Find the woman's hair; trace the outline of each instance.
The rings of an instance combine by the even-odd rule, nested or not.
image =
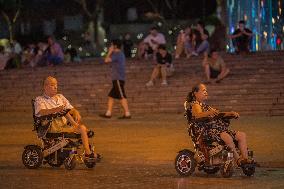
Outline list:
[[[200,83],[198,84],[193,87],[191,92],[189,92],[187,97],[186,100],[188,103],[192,102],[196,100],[196,98],[194,94],[194,93],[199,91],[199,88],[201,84]]]

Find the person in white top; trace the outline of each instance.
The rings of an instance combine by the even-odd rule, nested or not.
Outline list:
[[[141,58],[145,58],[147,59],[149,55],[155,55],[153,56],[154,58],[157,51],[158,46],[162,44],[166,44],[166,40],[163,34],[158,32],[158,30],[156,27],[152,27],[150,30],[150,34],[140,43],[138,51],[138,57]]]
[[[15,40],[13,42],[12,40],[13,49],[13,53],[18,54],[16,55],[20,55],[22,52],[22,48],[19,42]]]
[[[80,114],[70,103],[62,94],[57,94],[57,81],[55,77],[48,76],[44,81],[44,92],[42,96],[38,96],[35,100],[35,116],[39,116],[38,117],[52,114],[61,112],[67,109],[72,109],[64,116],[55,118],[52,122],[50,130],[48,132],[54,133],[63,132],[71,132],[80,133],[81,135],[83,146],[85,150],[85,154],[86,158],[97,158],[97,154],[94,154],[89,147],[89,144],[86,126],[81,123],[81,118]],[[67,123],[67,119],[71,125],[70,127]]]
[[[10,57],[9,54],[4,52],[4,47],[2,46],[0,46],[0,70],[4,70],[6,66],[7,62],[8,61]]]

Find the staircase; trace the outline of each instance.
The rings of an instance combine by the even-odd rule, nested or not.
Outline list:
[[[63,66],[51,67],[26,68],[14,70],[8,70],[0,71],[0,112],[31,112],[31,99],[41,94],[42,88],[42,82],[45,77],[49,75],[55,76],[59,82],[59,92],[63,94],[76,107],[83,113],[90,115],[102,113],[106,110],[107,95],[111,87],[111,80],[109,74],[109,66],[105,64],[100,60],[94,60],[76,64],[68,64]],[[227,111],[234,110],[240,112],[241,115],[284,116],[284,52],[271,52],[257,53],[239,56],[226,54],[223,57],[231,71],[228,77],[218,84],[212,84],[208,85],[209,98],[207,103],[221,110]],[[184,59],[175,60],[175,72],[173,76],[168,78],[169,86],[165,87],[160,86],[160,80],[157,81],[154,87],[146,88],[145,84],[148,80],[151,74],[153,67],[153,61],[137,60],[128,59],[126,73],[127,71],[126,91],[131,112],[135,114],[146,113],[183,113],[183,103],[187,94],[195,84],[204,81],[204,73],[201,65],[202,59],[197,57],[188,60]],[[113,111],[122,113],[119,103],[116,103]]]

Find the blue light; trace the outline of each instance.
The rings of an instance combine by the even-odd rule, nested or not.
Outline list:
[[[279,16],[279,8],[278,1],[274,0],[253,0],[249,1],[245,0],[227,0],[228,24],[228,29],[227,27],[228,34],[232,34],[234,31],[238,21],[247,18],[246,23],[247,21],[246,27],[252,30],[254,34],[252,38],[252,50],[255,51],[260,50],[271,49],[276,50],[276,39],[279,34],[284,35],[283,27],[284,23],[284,18],[283,13]],[[227,45],[228,52],[230,52],[234,50],[230,39]],[[276,18],[275,19],[275,24],[272,23],[272,17]],[[264,36],[264,33],[268,35]],[[267,43],[263,44],[260,43]]]

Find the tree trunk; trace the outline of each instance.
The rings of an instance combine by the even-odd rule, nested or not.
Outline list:
[[[7,24],[9,33],[9,40],[12,41],[13,39],[13,26],[12,22],[11,22],[9,17],[8,16],[5,12],[1,11],[1,13],[3,16]]]
[[[14,34],[13,27],[14,29],[13,24],[9,24],[8,26],[9,30],[9,38],[11,43],[14,39]]]
[[[218,0],[218,4],[220,5],[221,9],[221,21],[223,25],[227,25],[227,20],[228,22],[227,17],[227,0]]]

